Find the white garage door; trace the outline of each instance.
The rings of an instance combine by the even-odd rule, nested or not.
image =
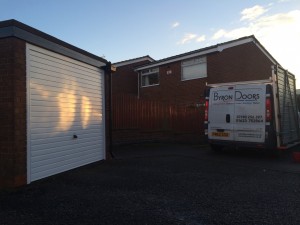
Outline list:
[[[28,183],[33,181],[77,167],[100,160],[105,159],[105,140],[104,107],[104,75],[102,70],[98,68],[46,50],[32,45],[27,44],[27,60],[28,120],[27,124],[28,128]]]

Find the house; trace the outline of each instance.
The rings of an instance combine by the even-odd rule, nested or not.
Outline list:
[[[15,20],[0,22],[0,121],[1,125],[0,132],[1,136],[0,143],[0,188],[18,186],[90,163],[108,158],[109,140],[108,124],[110,113],[110,63],[104,59],[69,44],[49,35]]]
[[[150,63],[136,68],[135,72],[139,73],[139,83],[135,85],[139,87],[138,98],[163,101],[183,105],[198,105],[203,97],[206,84],[255,80],[269,79],[272,73],[271,65],[279,64],[264,47],[259,42],[254,36],[248,36],[239,39],[219,44],[156,61]]]
[[[134,72],[134,69],[139,66],[147,64],[156,61],[148,55],[145,56],[115,63],[114,64],[115,68],[116,66],[116,71],[112,76],[112,95],[114,96],[117,94],[127,94],[138,95],[138,85],[137,87],[138,79],[138,73]]]
[[[117,75],[113,73],[113,91],[126,95],[130,91],[122,91],[122,86],[131,88],[130,95],[134,94],[137,98],[116,98],[112,105],[113,111],[113,125],[112,134],[114,143],[134,143],[144,141],[161,141],[190,142],[201,143],[204,139],[204,109],[203,105],[204,101],[204,92],[207,83],[211,84],[229,82],[236,82],[254,80],[262,80],[269,79],[272,75],[272,65],[279,64],[272,56],[260,43],[254,36],[248,36],[239,39],[158,60],[148,60],[148,63],[138,66],[134,65],[135,60],[129,60],[125,61],[126,73],[121,70],[119,66]],[[120,82],[115,81],[121,77],[125,78]]]

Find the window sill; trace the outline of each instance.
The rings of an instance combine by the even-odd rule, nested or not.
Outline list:
[[[207,78],[207,76],[203,77],[201,77],[188,79],[181,79],[181,81],[186,81],[200,79]]]
[[[154,85],[141,86],[141,88],[145,88],[149,87],[158,86],[160,84],[152,84]]]

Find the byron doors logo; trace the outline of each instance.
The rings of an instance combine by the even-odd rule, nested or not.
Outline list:
[[[231,94],[222,94],[218,92],[214,92],[213,95],[213,100],[216,101],[224,101],[222,102],[232,101],[233,99],[233,95]]]
[[[243,93],[243,92],[239,90],[240,91],[235,91],[235,101],[258,101],[260,98],[260,94],[258,93]]]
[[[254,93],[244,92],[241,90],[237,90],[233,93],[221,93],[217,91],[213,92],[213,101],[222,102],[232,102],[233,100],[236,101],[258,101],[260,98],[260,94],[258,93]]]

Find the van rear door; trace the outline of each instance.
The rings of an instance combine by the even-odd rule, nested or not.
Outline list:
[[[265,127],[266,123],[265,119],[266,101],[266,84],[243,84],[241,85],[223,86],[215,87],[210,89],[208,119],[208,138],[211,140],[234,141],[263,143],[265,140]]]
[[[208,120],[208,138],[218,140],[234,141],[234,110],[235,112],[234,105],[234,86],[221,86],[219,87],[215,87],[210,89],[209,103]]]
[[[265,128],[266,92],[266,84],[257,84],[255,85],[236,85],[234,94],[235,104],[234,126],[235,134],[235,141],[252,142],[261,143],[265,141]]]

